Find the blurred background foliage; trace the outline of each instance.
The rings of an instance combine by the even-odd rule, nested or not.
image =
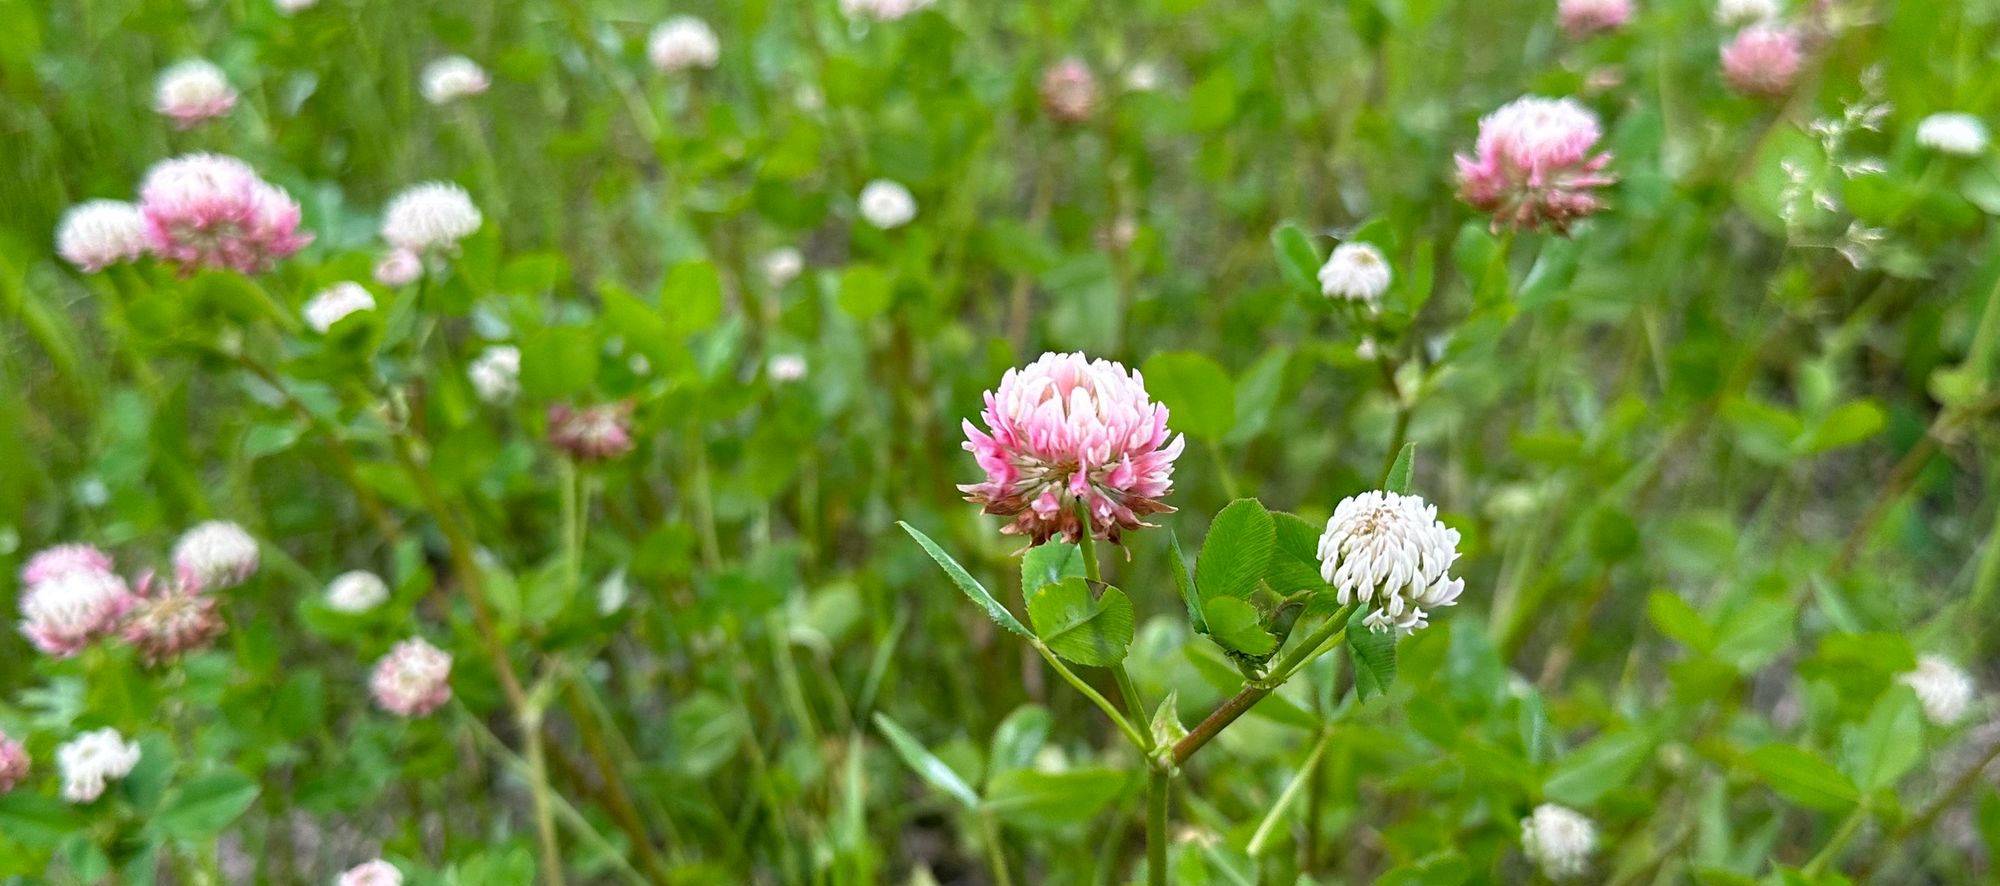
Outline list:
[[[12,632],[0,637],[0,722],[41,764],[75,730],[104,723],[146,737],[148,767],[179,793],[129,791],[135,810],[171,802],[205,777],[254,783],[256,800],[239,818],[124,827],[109,850],[77,812],[17,793],[0,799],[0,873],[28,882],[151,878],[319,882],[381,849],[420,882],[527,882],[534,839],[500,690],[425,495],[398,465],[392,425],[420,426],[442,495],[464,508],[509,655],[525,671],[560,675],[547,725],[566,864],[581,882],[986,882],[982,846],[997,838],[1028,882],[1100,883],[1134,878],[1141,769],[1095,712],[965,605],[892,523],[906,520],[947,543],[990,587],[1015,591],[1017,541],[958,499],[976,472],[959,434],[1005,369],[1047,350],[1082,350],[1141,368],[1190,440],[1163,520],[1192,546],[1231,497],[1323,519],[1341,497],[1375,485],[1402,407],[1420,450],[1416,487],[1464,534],[1465,603],[1405,643],[1388,699],[1357,703],[1327,660],[1228,734],[1181,779],[1175,882],[1527,882],[1517,822],[1537,801],[1571,804],[1599,821],[1606,845],[1596,873],[1607,882],[1970,882],[1991,876],[2000,798],[1978,767],[2000,748],[1985,706],[1957,727],[1920,723],[1895,679],[1923,652],[1968,665],[1984,686],[1994,675],[2000,167],[1993,157],[1945,158],[1913,140],[1915,121],[1942,109],[1993,117],[2000,3],[1818,1],[1787,13],[1822,24],[1795,94],[1775,102],[1733,96],[1715,57],[1729,31],[1702,0],[1643,0],[1626,30],[1583,42],[1564,39],[1550,3],[1441,0],[948,1],[895,23],[854,24],[832,2],[324,2],[286,16],[260,0],[0,2],[0,599],[11,599],[20,558],[59,540],[87,539],[138,558],[203,517],[239,520],[267,543],[264,572],[229,601],[232,630],[216,650],[165,676],[124,661],[42,661]],[[299,199],[318,239],[257,283],[159,268],[85,277],[58,261],[50,233],[66,206],[93,197],[126,198],[153,163],[185,151],[242,156]],[[1522,94],[1573,95],[1601,114],[1618,182],[1610,208],[1571,236],[1495,234],[1454,196],[1451,155],[1470,148],[1479,116]],[[465,186],[488,223],[424,296],[433,311],[384,295],[382,328],[361,341],[306,340],[262,314],[373,266],[381,206],[412,183],[445,178]],[[1142,626],[1130,666],[1149,698],[1171,691],[1195,720],[1236,685],[1229,665],[1179,620],[1161,531],[1106,559]],[[632,399],[640,447],[584,472],[592,496],[581,584],[565,580],[564,474],[541,439],[550,403]],[[394,721],[363,690],[366,664],[413,632],[457,652],[456,704],[430,720]],[[1376,242],[1397,279],[1377,320],[1339,313],[1311,285],[1298,243]],[[206,128],[177,132],[150,108],[156,73],[204,56],[224,68],[244,100]],[[644,34],[667,14],[696,14],[721,36],[713,70],[661,75],[645,61]],[[1046,118],[1036,97],[1041,72],[1073,55],[1095,70],[1103,92],[1094,116],[1068,126]],[[462,367],[490,339],[523,350],[522,397],[512,408],[481,407]],[[435,108],[414,84],[426,61],[462,53],[493,75],[486,95]],[[395,603],[360,618],[332,613],[318,591],[339,571],[383,572]],[[916,776],[869,723],[880,711],[958,776],[975,806]],[[872,178],[904,182],[918,219],[885,233],[857,221],[853,196]],[[1291,783],[1310,790],[1251,852],[1252,833]],[[806,273],[773,286],[765,255],[802,250]],[[809,366],[797,382],[775,380],[765,364],[787,353]],[[444,351],[401,348],[421,327]]]

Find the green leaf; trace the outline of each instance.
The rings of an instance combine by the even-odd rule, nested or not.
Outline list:
[[[1609,791],[1629,784],[1652,750],[1652,739],[1647,735],[1635,731],[1602,735],[1583,745],[1560,761],[1544,785],[1543,793],[1549,800],[1576,807],[1589,806]]]
[[[1307,291],[1317,292],[1317,273],[1321,260],[1309,236],[1295,224],[1287,222],[1274,229],[1271,235],[1271,241],[1282,277],[1295,288]]]
[[[1809,455],[1824,452],[1859,443],[1880,432],[1886,426],[1886,417],[1881,407],[1871,400],[1866,399],[1847,403],[1835,409],[1814,427],[1800,438],[1796,444],[1799,450]]]
[[[1126,792],[1132,782],[1128,773],[1108,768],[1083,768],[1057,772],[1044,772],[1031,769],[1015,769],[1000,773],[994,780],[984,808],[1008,825],[1035,830],[1051,830],[1087,822],[1097,817],[1110,804]]]
[[[1280,595],[1289,595],[1302,590],[1319,590],[1327,587],[1321,575],[1317,551],[1320,528],[1305,519],[1286,512],[1272,512],[1275,533],[1273,552],[1264,577],[1271,590]]]
[[[1197,131],[1209,131],[1218,129],[1230,122],[1236,114],[1236,83],[1228,68],[1220,67],[1194,84],[1189,95],[1190,126]]]
[[[256,799],[260,791],[259,786],[247,776],[235,771],[223,771],[194,780],[175,793],[151,820],[150,824],[169,836],[197,840],[212,839],[246,811]]]
[[[1357,698],[1364,701],[1374,696],[1385,694],[1395,679],[1397,668],[1396,646],[1397,638],[1394,630],[1377,633],[1363,624],[1368,610],[1357,608],[1349,618],[1347,644],[1355,670],[1355,689]]]
[[[1700,653],[1707,654],[1713,650],[1715,644],[1714,633],[1699,613],[1676,593],[1668,590],[1656,590],[1649,595],[1647,603],[1648,615],[1656,627],[1665,635]]]
[[[1042,588],[1071,577],[1083,577],[1086,573],[1080,547],[1073,544],[1051,541],[1028,549],[1022,560],[1022,589],[1024,596],[1031,596]]]
[[[876,726],[888,740],[893,750],[919,777],[932,786],[952,797],[968,809],[976,808],[981,800],[970,786],[949,766],[923,746],[904,729],[885,714],[877,712],[873,718]]]
[[[1812,752],[1792,745],[1772,744],[1757,749],[1749,755],[1749,761],[1762,779],[1787,799],[1806,807],[1831,812],[1845,812],[1859,801],[1860,793],[1856,785],[1834,767]]]
[[[1865,722],[1851,729],[1845,742],[1844,769],[1862,791],[1870,793],[1892,787],[1922,759],[1925,753],[1920,708],[1917,698],[1907,686],[1892,686],[1876,703]]]
[[[1177,534],[1169,529],[1170,571],[1177,588],[1184,601],[1190,622],[1196,632],[1206,634],[1208,630],[1202,611],[1200,597],[1187,571],[1185,554],[1179,544]]]
[[[1090,584],[1084,578],[1072,576],[1056,584],[1046,586],[1030,598],[1028,606],[1030,620],[1044,644],[1059,657],[1077,664],[1106,667],[1119,663],[1125,658],[1134,634],[1135,614],[1129,599],[1117,588],[1105,585],[1100,595],[1093,599]]]
[[[708,329],[720,319],[722,314],[722,293],[719,273],[713,264],[704,260],[690,260],[674,265],[668,272],[661,286],[661,311],[673,332],[683,336]]]
[[[1226,506],[1214,519],[1202,548],[1196,571],[1196,587],[1204,601],[1222,597],[1247,598],[1266,574],[1276,545],[1275,523],[1270,513],[1256,499],[1239,499]]]
[[[1209,628],[1208,635],[1226,649],[1251,656],[1267,656],[1276,650],[1276,639],[1262,626],[1262,614],[1250,603],[1233,597],[1222,596],[1209,598],[1203,606],[1204,618]]]
[[[1409,494],[1412,480],[1415,443],[1406,443],[1399,451],[1385,476],[1383,487],[1386,491],[1405,495]]]
[[[974,578],[948,554],[927,536],[906,522],[898,521],[898,525],[913,537],[926,552],[946,573],[966,596],[983,609],[991,619],[1004,628],[1020,636],[1032,638],[1032,634]]]
[[[1235,388],[1226,370],[1207,355],[1193,352],[1168,352],[1156,354],[1144,363],[1143,372],[1149,391],[1168,408],[1170,428],[1202,440],[1218,441],[1228,434],[1235,422]]]
[[[1265,429],[1282,396],[1286,369],[1290,362],[1291,350],[1284,346],[1274,346],[1237,378],[1234,395],[1235,403],[1235,421],[1225,440],[1230,443],[1246,443],[1258,437]]]
[[[58,800],[21,789],[0,796],[0,836],[0,840],[10,841],[32,849],[51,849],[72,833],[81,833],[88,823],[75,808]]]
[[[523,390],[535,397],[545,399],[569,399],[588,392],[595,383],[599,367],[597,338],[589,327],[544,327],[524,337],[521,343],[521,382]]]
[[[1188,730],[1181,721],[1178,712],[1177,689],[1170,689],[1153,714],[1150,724],[1151,733],[1157,746],[1172,746],[1188,735]]]
[[[995,730],[989,757],[989,771],[996,774],[1015,769],[1030,767],[1048,738],[1053,719],[1047,708],[1031,703],[1019,706],[1006,717]]]
[[[879,314],[890,305],[892,293],[892,281],[884,271],[871,265],[858,264],[848,267],[843,273],[839,283],[838,302],[842,310],[854,318],[864,320]]]

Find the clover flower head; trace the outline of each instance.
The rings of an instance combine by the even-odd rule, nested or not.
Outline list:
[[[808,371],[808,362],[804,356],[793,353],[785,353],[772,356],[769,361],[767,371],[772,380],[781,383],[790,383],[804,378]]]
[[[63,781],[61,793],[64,799],[73,804],[89,803],[101,797],[110,780],[121,779],[130,774],[140,760],[141,752],[139,744],[127,740],[114,728],[106,727],[80,735],[57,748],[57,762]]]
[[[548,418],[550,442],[578,461],[600,461],[618,457],[630,452],[634,445],[631,429],[632,404],[629,400],[616,403],[577,407],[561,403],[551,407]]]
[[[393,198],[384,211],[380,235],[393,247],[419,254],[429,250],[449,250],[482,227],[483,216],[464,189],[452,183],[433,181],[419,184],[406,189]]]
[[[1124,531],[1149,526],[1144,517],[1175,510],[1161,500],[1172,491],[1172,467],[1186,445],[1183,436],[1169,437],[1167,408],[1149,398],[1141,374],[1118,363],[1076,354],[1046,353],[1029,366],[1007,370],[996,390],[985,393],[984,430],[964,420],[965,449],[973,454],[986,479],[958,487],[987,513],[1012,519],[1002,532],[1024,535],[1037,545],[1056,535],[1075,543],[1086,533],[1116,543]],[[1084,502],[1089,523],[1079,520],[1075,503]]]
[[[1918,144],[1932,151],[1957,156],[1976,156],[1984,152],[1989,142],[1990,134],[1984,122],[1974,115],[1960,112],[1942,112],[1927,116],[1918,125],[1915,138]]]
[[[840,0],[840,7],[844,15],[851,19],[884,22],[894,21],[931,6],[935,0]]]
[[[1327,297],[1363,302],[1375,302],[1387,291],[1392,280],[1392,270],[1386,258],[1378,248],[1365,242],[1352,242],[1337,246],[1317,274],[1323,295]]]
[[[1521,822],[1523,849],[1549,879],[1559,881],[1576,879],[1584,875],[1598,846],[1598,829],[1590,819],[1571,809],[1552,803],[1543,803]]]
[[[85,272],[96,272],[110,265],[134,260],[144,255],[149,247],[146,221],[138,206],[129,202],[109,200],[90,200],[72,207],[65,212],[57,227],[56,243],[58,255]]]
[[[154,665],[209,646],[226,628],[219,612],[219,600],[194,587],[149,574],[141,578],[133,606],[126,617],[122,631],[124,641],[135,648],[143,661]]]
[[[1448,574],[1458,555],[1459,533],[1438,521],[1436,508],[1417,496],[1377,490],[1345,498],[1338,504],[1317,544],[1323,580],[1335,587],[1339,604],[1370,604],[1374,607],[1363,623],[1376,633],[1393,629],[1401,636],[1428,626],[1428,610],[1455,605],[1463,589],[1463,580]]]
[[[4,732],[0,732],[0,795],[6,794],[25,781],[31,770],[31,760],[23,743],[9,736]]]
[[[780,289],[797,279],[803,272],[805,265],[804,257],[798,249],[790,247],[783,247],[766,254],[761,261],[761,268],[766,284],[773,289]]]
[[[43,549],[30,557],[20,573],[22,585],[38,584],[72,572],[111,573],[116,566],[109,555],[95,546],[81,543],[65,543]]]
[[[375,859],[349,869],[341,874],[335,886],[402,886],[403,876],[399,869],[382,859]]]
[[[370,680],[371,692],[378,706],[389,712],[406,717],[425,717],[451,698],[451,690],[448,684],[453,657],[420,638],[412,638],[399,643],[376,664]]]
[[[1580,39],[1594,34],[1618,30],[1629,22],[1634,12],[1632,0],[1561,0],[1558,4],[1558,22],[1569,38]]]
[[[1528,96],[1513,101],[1481,119],[1474,154],[1455,157],[1461,198],[1476,208],[1492,214],[1494,228],[1509,227],[1525,230],[1548,228],[1564,233],[1576,219],[1595,213],[1605,205],[1597,190],[1615,181],[1604,169],[1612,157],[1607,153],[1593,153],[1602,134],[1596,116],[1573,100]]]
[[[218,268],[258,274],[309,244],[312,235],[299,231],[300,207],[285,191],[264,181],[242,160],[215,154],[190,154],[160,162],[150,170],[141,186],[139,207],[146,225],[148,245],[158,256],[185,269]]]
[[[1976,684],[1967,672],[1942,656],[1926,654],[1919,657],[1916,669],[1898,676],[1898,682],[1910,687],[1916,695],[1927,719],[1938,726],[1950,726],[1962,719],[1974,700],[1977,690]]]
[[[1098,105],[1099,91],[1098,81],[1089,66],[1079,58],[1069,57],[1056,62],[1044,71],[1039,87],[1040,99],[1045,112],[1056,122],[1068,124],[1079,124],[1090,119]]]
[[[502,404],[512,400],[519,390],[521,354],[516,346],[502,344],[487,347],[468,367],[467,374],[480,400],[492,404]]]
[[[356,570],[341,574],[330,582],[325,591],[325,601],[329,607],[337,611],[352,614],[368,611],[385,602],[391,594],[384,580],[375,574],[364,570]]]
[[[462,99],[484,93],[492,85],[489,76],[477,63],[462,55],[451,55],[434,60],[426,65],[420,76],[422,96],[433,105],[442,106]]]
[[[195,59],[174,64],[161,72],[156,85],[155,110],[173,119],[178,127],[185,129],[224,115],[235,106],[238,94],[219,67],[205,60]]]
[[[673,73],[696,68],[713,68],[720,59],[720,39],[705,21],[695,17],[682,15],[668,19],[654,28],[648,37],[647,52],[651,64],[662,73]]]
[[[887,230],[901,227],[915,218],[918,208],[914,197],[906,187],[895,181],[884,179],[877,179],[866,184],[860,193],[857,202],[861,216],[869,224],[879,229]]]
[[[1720,58],[1723,75],[1731,88],[1742,94],[1755,97],[1771,97],[1780,96],[1790,92],[1803,63],[1803,52],[1799,36],[1793,29],[1776,24],[1755,24],[1741,30],[1722,49]]]
[[[373,270],[373,276],[376,282],[384,286],[393,287],[400,287],[414,282],[421,277],[424,269],[421,256],[414,251],[402,248],[392,248],[378,261]]]
[[[40,652],[60,658],[72,656],[91,641],[114,631],[120,620],[137,602],[124,579],[110,571],[70,570],[29,585],[20,598],[20,631]]]
[[[359,311],[373,310],[376,304],[372,295],[360,284],[350,281],[343,281],[314,295],[303,308],[303,313],[308,326],[318,333],[324,334],[343,318]]]
[[[242,583],[258,570],[260,559],[260,549],[257,540],[236,523],[223,520],[213,520],[201,523],[186,531],[175,544],[172,555],[179,582],[187,586],[203,590],[229,587]]]

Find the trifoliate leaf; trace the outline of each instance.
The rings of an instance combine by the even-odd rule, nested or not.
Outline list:
[[[1262,615],[1251,603],[1232,597],[1222,596],[1209,599],[1204,605],[1203,611],[1210,637],[1227,650],[1251,656],[1267,656],[1276,650],[1276,639],[1262,626]]]
[[[1244,599],[1252,593],[1266,573],[1275,547],[1276,533],[1273,517],[1256,499],[1239,499],[1226,507],[1217,515],[1204,542],[1197,565],[1196,586],[1203,600],[1208,601],[1221,597]]]
[[[1077,664],[1103,667],[1120,663],[1127,654],[1135,629],[1134,609],[1125,594],[1117,588],[1102,584],[1102,594],[1093,598],[1090,583],[1080,577],[1070,577],[1056,584],[1046,586],[1029,599],[1028,608],[1031,622],[1045,645],[1059,657]]]

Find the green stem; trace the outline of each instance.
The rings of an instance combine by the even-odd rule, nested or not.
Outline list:
[[[1005,850],[1000,838],[1000,829],[990,813],[981,812],[978,816],[988,862],[992,870],[997,886],[1012,886],[1012,879],[1005,856]]]
[[[1233,472],[1229,467],[1225,460],[1219,443],[1209,440],[1206,446],[1209,452],[1225,497],[1233,501],[1239,497],[1237,482]]]
[[[1122,660],[1110,666],[1132,724],[1140,727],[1143,740],[1141,750],[1149,755],[1155,750],[1155,740],[1147,726],[1149,717],[1146,707]],[[1087,502],[1079,498],[1075,506],[1081,529],[1079,545],[1087,580],[1094,584],[1102,584],[1101,566],[1097,556],[1096,541],[1092,532]]]
[[[1147,862],[1149,886],[1165,886],[1168,882],[1167,847],[1167,826],[1171,787],[1170,770],[1160,765],[1154,765],[1149,772],[1147,800]]]
[[[1824,847],[1813,857],[1801,871],[1804,876],[1815,881],[1830,863],[1831,864],[1866,819],[1868,814],[1866,806],[1857,806],[1840,825]]]
[[[1278,823],[1317,770],[1319,761],[1328,746],[1333,735],[1332,728],[1324,728],[1318,741],[1298,771],[1270,808],[1254,832],[1246,848],[1246,853],[1254,859],[1261,855]]]
[[[1038,653],[1062,678],[1099,707],[1137,748],[1144,752],[1148,750],[1146,741],[1140,732],[1114,705],[1066,666],[1037,638],[1031,642]]]
[[[1338,610],[1280,661],[1264,680],[1246,682],[1239,692],[1226,701],[1173,746],[1170,753],[1172,765],[1179,766],[1218,735],[1222,730],[1246,713],[1325,649],[1345,640],[1347,623],[1355,607],[1351,604]]]

